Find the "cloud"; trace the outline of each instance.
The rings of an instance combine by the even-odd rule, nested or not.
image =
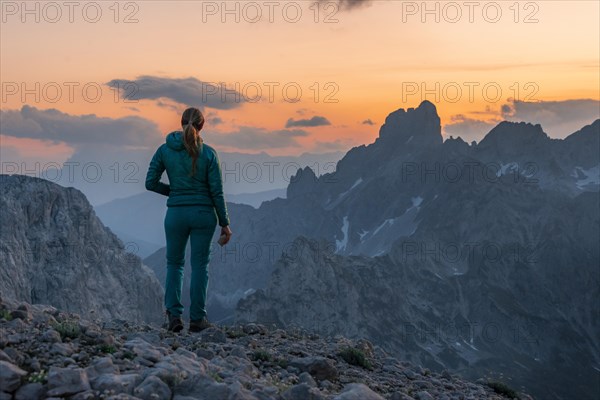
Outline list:
[[[55,142],[64,142],[74,147],[92,144],[103,144],[117,146],[151,146],[161,141],[162,135],[154,122],[137,116],[128,116],[115,119],[104,117],[99,117],[94,114],[78,115],[70,115],[55,109],[42,110],[25,104],[20,110],[0,110],[0,116],[2,120],[2,134],[15,137],[48,140]]]
[[[289,118],[286,123],[285,128],[297,127],[313,127],[331,125],[330,121],[326,118],[321,116],[314,116],[310,119],[306,119],[294,120],[293,118]]]
[[[479,141],[500,121],[496,120],[487,120],[487,121],[469,118],[461,114],[451,116],[451,123],[444,125],[444,131],[446,135],[459,136],[466,142]]]
[[[297,147],[301,145],[296,140],[297,137],[304,137],[308,136],[308,132],[298,129],[287,130],[289,129],[270,131],[263,128],[248,126],[240,126],[237,131],[226,133],[211,133],[205,134],[207,143],[230,147],[242,150],[252,149],[253,150],[267,150],[271,148]]]
[[[361,124],[368,125],[375,125],[375,121],[374,123],[370,118],[368,119],[367,119],[361,122]]]
[[[212,125],[218,125],[224,123],[223,119],[217,116],[215,117],[211,117],[207,119],[208,123]]]
[[[219,125],[224,123],[224,121],[216,112],[212,112],[212,111],[207,113],[205,117],[207,122],[209,126],[214,126]]]
[[[167,109],[172,110],[178,113],[182,113],[184,110],[185,108],[186,107],[178,103],[166,102],[159,100],[156,103],[157,106]]]
[[[523,121],[541,125],[546,133],[555,138],[563,138],[589,124],[600,117],[600,101],[589,99],[571,99],[573,100],[528,102],[522,101],[512,101],[502,106],[501,113],[503,118],[510,121]]]
[[[371,4],[373,0],[336,0],[339,5],[340,10],[352,10],[367,6]],[[327,3],[331,2],[331,0],[318,0],[323,3]]]
[[[231,109],[239,107],[245,102],[244,96],[223,83],[201,81],[193,77],[183,78],[171,78],[142,75],[133,80],[113,79],[105,84],[110,87],[119,89],[123,96],[129,100],[137,100],[144,99],[157,100],[161,98],[167,98],[183,105],[190,106],[205,107],[217,109]],[[159,105],[168,107],[169,105],[161,102]]]
[[[7,160],[13,163],[9,167],[13,169],[17,164],[18,170],[9,172],[41,177],[64,186],[72,186],[82,190],[93,205],[119,197],[123,197],[144,191],[145,175],[149,160],[158,146],[165,142],[164,136],[154,122],[137,116],[117,118],[100,117],[93,114],[83,115],[71,115],[55,109],[42,110],[26,105],[19,110],[0,110],[2,142],[3,144],[1,154],[4,169]]]

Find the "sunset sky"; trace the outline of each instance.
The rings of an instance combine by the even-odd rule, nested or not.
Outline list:
[[[466,141],[478,140],[503,118],[540,123],[551,137],[563,137],[599,117],[600,2],[596,1],[475,2],[471,9],[466,3],[385,1],[355,4],[311,1],[274,2],[271,22],[267,2],[138,1],[134,2],[77,2],[70,23],[68,6],[50,7],[46,2],[27,2],[31,13],[25,15],[21,2],[2,1],[1,52],[2,108],[1,144],[3,160],[51,160],[61,163],[85,146],[152,149],[163,141],[164,134],[179,128],[180,114],[188,106],[200,106],[208,120],[202,135],[220,151],[266,152],[272,155],[298,155],[304,152],[346,151],[356,145],[373,142],[387,114],[399,108],[416,107],[425,98],[436,104],[445,135],[462,136]],[[224,83],[228,89],[247,88],[238,102],[230,92],[223,102],[218,95],[202,93],[203,83]],[[135,101],[126,102],[123,93],[115,99],[116,85],[130,82]],[[271,102],[268,82],[276,85]],[[69,85],[74,85],[73,98],[69,98]],[[253,23],[259,9],[263,18]],[[88,98],[81,88],[88,84]],[[287,99],[281,89],[288,85]],[[224,7],[235,11],[226,15]],[[30,91],[23,97],[23,86]]]

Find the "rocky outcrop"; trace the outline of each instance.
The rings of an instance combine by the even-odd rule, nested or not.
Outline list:
[[[72,188],[66,188],[42,179],[17,175],[0,175],[0,218],[2,225],[0,232],[0,291],[3,297],[34,303],[48,304],[89,317],[107,319],[117,318],[152,323],[160,323],[165,319],[162,307],[163,291],[152,271],[136,256],[127,252],[120,240],[97,219],[92,207],[81,192]]]
[[[437,113],[436,107],[430,102],[425,100],[415,109],[410,107],[408,110],[400,109],[389,114],[386,118],[385,122],[381,127],[379,133],[379,137],[375,142],[389,147],[413,147],[428,147],[442,144],[441,129],[440,119]]]
[[[417,365],[393,357],[367,340],[350,340],[341,336],[323,337],[307,330],[295,328],[284,330],[253,324],[211,328],[192,334],[186,331],[176,334],[144,324],[139,325],[117,320],[100,324],[50,306],[0,301],[0,399],[34,400],[46,398],[92,399],[117,398],[168,400],[200,399],[211,400],[241,399],[248,400],[384,400],[447,399],[502,400],[515,393],[498,382],[481,381],[477,383],[466,381],[446,371],[439,374]],[[526,395],[521,395],[523,400],[531,399]]]

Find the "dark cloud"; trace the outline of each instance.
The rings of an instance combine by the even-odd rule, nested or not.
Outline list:
[[[461,114],[451,116],[451,122],[445,125],[444,126],[444,131],[448,136],[461,137],[465,142],[479,141],[500,121],[494,120],[489,120],[487,121],[469,118]]]
[[[363,121],[362,120],[361,124],[370,125],[375,125],[375,121],[374,123],[371,119],[367,119]]]
[[[207,82],[201,81],[193,77],[185,78],[169,78],[144,75],[140,76],[133,80],[114,79],[106,83],[109,87],[116,88],[121,91],[122,96],[130,100],[139,100],[144,99],[157,100],[161,98],[167,98],[184,105],[188,106],[207,107],[217,109],[232,109],[241,106],[245,101],[244,96],[227,85],[215,82]]]
[[[224,122],[223,119],[217,116],[218,117],[211,117],[207,119],[208,123],[214,126],[214,125],[218,125],[223,123]]]
[[[297,127],[313,127],[331,125],[330,121],[326,118],[321,116],[314,116],[310,119],[306,119],[294,120],[293,118],[289,118],[285,126],[286,128]]]
[[[243,150],[249,149],[254,150],[263,150],[267,151],[271,148],[297,147],[301,145],[296,140],[297,137],[304,137],[309,135],[307,131],[296,129],[287,129],[271,131],[262,128],[247,126],[241,126],[237,131],[226,133],[210,133],[205,134],[206,142],[218,145],[231,147]]]
[[[600,101],[591,99],[572,99],[574,100],[529,102],[521,101],[514,101],[503,105],[501,109],[502,117],[507,120],[520,122],[521,121],[528,122],[541,125],[546,133],[555,138],[563,138],[572,133],[600,118]]]
[[[128,116],[115,119],[104,117],[99,117],[94,114],[80,115],[70,115],[55,109],[41,110],[24,104],[21,110],[0,110],[0,116],[2,120],[2,134],[15,137],[50,140],[56,142],[64,142],[75,147],[90,144],[103,144],[117,146],[129,145],[134,146],[150,146],[162,141],[162,136],[156,124],[146,119],[136,116]]]
[[[156,103],[156,105],[162,108],[170,109],[171,110],[180,113],[182,113],[185,108],[185,106],[181,106],[183,105],[177,103],[165,102],[158,100]]]
[[[369,5],[374,1],[372,0],[333,0],[336,1],[339,5],[340,10],[351,10],[360,8]],[[318,0],[322,3],[326,3],[331,2],[331,0]]]
[[[224,123],[223,119],[215,112],[211,111],[204,115],[209,126],[214,126],[219,125]]]

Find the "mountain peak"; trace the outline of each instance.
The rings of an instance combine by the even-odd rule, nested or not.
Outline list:
[[[427,147],[442,144],[441,126],[440,121],[435,105],[425,99],[417,108],[399,109],[389,114],[386,119],[384,125],[381,126],[378,139],[388,145],[396,147],[400,146],[421,147]]]
[[[312,192],[314,186],[317,182],[318,178],[312,169],[308,166],[297,170],[296,174],[291,177],[287,188],[286,195],[287,198],[291,198],[303,195]]]
[[[437,110],[434,104],[427,100],[423,100],[419,106],[418,105],[418,109],[422,109],[426,111],[427,112],[435,113],[437,116]]]

